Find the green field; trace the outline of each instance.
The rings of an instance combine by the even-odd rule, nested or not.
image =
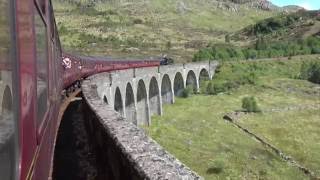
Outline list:
[[[84,54],[120,57],[127,56],[133,57],[146,56],[159,56],[162,54],[169,54],[178,62],[182,62],[190,61],[193,55],[199,48],[204,47],[211,42],[224,42],[226,34],[237,31],[262,19],[272,16],[280,12],[265,11],[247,8],[242,5],[238,5],[238,12],[233,12],[217,8],[216,2],[209,1],[185,0],[181,5],[179,1],[165,0],[144,1],[140,0],[134,2],[112,3],[96,3],[94,7],[88,7],[82,8],[70,3],[64,3],[58,0],[53,3],[60,36],[63,45],[66,50]]]
[[[244,117],[239,121],[241,125],[250,129],[256,134],[263,138],[267,141],[273,143],[277,147],[292,157],[298,162],[302,164],[313,171],[320,177],[320,134],[319,130],[320,126],[320,102],[318,99],[318,110],[295,110],[283,112],[276,112],[263,115],[264,116],[251,115]]]
[[[320,100],[320,86],[307,81],[290,78],[299,72],[301,60],[297,60],[278,62],[272,61],[260,62],[255,65],[248,63],[231,63],[223,65],[213,82],[219,82],[234,79],[242,73],[255,66],[255,72],[258,77],[256,84],[245,84],[235,89],[216,95],[194,95],[188,99],[177,98],[175,104],[164,106],[164,116],[153,116],[151,126],[145,128],[149,135],[176,157],[202,176],[209,179],[309,179],[301,171],[285,162],[266,148],[243,132],[221,118],[227,113],[241,109],[241,101],[244,96],[255,96],[263,113],[247,115],[240,119],[240,123],[253,131],[291,156],[300,163],[320,175],[320,150],[319,137],[320,115],[319,110]],[[305,109],[296,110],[297,107]]]

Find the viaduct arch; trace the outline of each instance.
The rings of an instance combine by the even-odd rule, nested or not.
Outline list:
[[[194,92],[196,92],[199,87],[198,83],[197,78],[193,70],[190,70],[187,75],[186,84],[187,88],[188,86],[192,87]]]
[[[119,88],[117,86],[115,94],[114,110],[118,112],[122,115],[123,115],[123,103],[121,93]]]
[[[146,88],[145,84],[143,80],[139,80],[137,90],[137,125],[147,125],[149,124],[148,120],[149,112],[148,100],[147,95]]]
[[[132,85],[129,83],[127,83],[126,88],[125,105],[125,115],[128,120],[129,121],[135,123],[133,124],[137,124],[136,119],[136,111],[135,100]]]
[[[184,81],[181,73],[179,72],[177,72],[174,78],[174,95],[177,96],[181,96],[181,94],[183,90],[185,87]]]
[[[165,104],[169,104],[173,103],[173,99],[172,86],[171,81],[169,75],[165,74],[162,79],[161,87],[161,91],[162,103]]]
[[[124,120],[129,121],[137,125],[151,125],[150,117],[153,115],[162,115],[162,104],[171,104],[175,102],[175,96],[180,96],[183,89],[190,85],[195,91],[199,91],[200,83],[205,80],[212,79],[213,75],[218,64],[216,61],[206,62],[168,65],[156,67],[150,67],[130,69],[116,71],[98,74],[89,77],[91,83],[96,83],[98,96],[104,101],[106,106],[110,106],[118,112],[120,113]]]
[[[202,81],[205,81],[210,80],[209,72],[205,69],[203,69],[200,71],[199,78],[199,83],[201,84]]]
[[[149,89],[149,97],[150,111],[150,115],[154,115],[155,114],[160,115],[160,110],[161,112],[160,105],[160,93],[158,83],[155,77],[152,77],[150,82]]]

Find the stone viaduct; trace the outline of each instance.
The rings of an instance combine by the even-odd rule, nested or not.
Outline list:
[[[194,91],[198,91],[202,79],[212,79],[218,62],[207,62],[170,65],[155,67],[130,69],[98,74],[89,77],[83,81],[81,89],[82,89],[84,121],[90,142],[98,159],[98,171],[99,179],[113,179],[117,180],[126,179],[157,179],[180,180],[202,180],[203,178],[189,168],[164,149],[147,135],[138,125],[151,125],[150,116],[154,114],[162,115],[162,104],[169,104],[174,103],[175,97],[180,95],[183,89],[187,86],[191,86]]]
[[[204,79],[212,79],[218,62],[210,61],[184,64],[166,65],[157,67],[139,68],[129,69],[116,71],[95,75],[92,81],[96,81],[98,96],[102,99],[123,117],[137,125],[151,125],[151,116],[155,114],[162,115],[162,104],[171,104],[175,102],[175,96],[180,96],[182,91],[185,87],[190,86],[196,91],[199,91],[200,82]]]

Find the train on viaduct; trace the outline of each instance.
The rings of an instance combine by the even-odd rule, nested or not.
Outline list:
[[[116,60],[100,57],[87,57],[74,55],[63,52],[58,33],[51,0],[0,0],[0,101],[1,105],[0,114],[0,179],[4,180],[19,179],[53,179],[52,175],[56,141],[61,122],[61,118],[68,104],[74,96],[74,91],[82,95],[88,109],[86,123],[95,143],[100,149],[102,172],[109,171],[108,179],[202,179],[199,176],[167,152],[160,146],[146,135],[138,126],[151,124],[150,115],[155,114],[162,114],[162,104],[174,102],[174,95],[179,95],[180,91],[189,84],[197,91],[200,77],[205,76],[210,79],[213,75],[217,64],[213,62],[160,66],[160,60],[155,59],[133,60]],[[70,96],[60,96],[65,93]]]

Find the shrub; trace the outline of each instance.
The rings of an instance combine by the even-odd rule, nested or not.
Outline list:
[[[184,88],[181,94],[181,97],[186,98],[188,98],[193,92],[193,87],[191,86],[186,86],[188,87]]]
[[[315,83],[320,84],[320,63],[317,63],[315,66],[311,67],[311,75],[308,79],[309,81]]]
[[[206,80],[201,80],[199,81],[200,83],[200,91],[199,89],[200,93],[201,94],[207,94],[207,88],[208,84],[212,81]]]
[[[225,83],[216,83],[213,85],[214,93],[212,94],[218,94],[219,93],[226,92],[228,90],[225,85],[227,84]]]
[[[211,81],[207,84],[206,93],[210,95],[214,95],[215,93],[214,85],[212,81]]]
[[[299,78],[302,79],[307,80],[309,76],[308,70],[309,66],[308,63],[305,62],[304,61],[302,65],[301,65]]]
[[[261,112],[261,110],[260,110],[254,97],[252,96],[250,97],[244,97],[242,100],[242,107],[245,111],[250,112]]]
[[[68,33],[68,29],[62,24],[60,24],[62,25],[58,24],[59,26],[58,30],[60,34],[67,34]]]
[[[249,72],[251,73],[245,74],[243,75],[240,80],[242,80],[242,84],[256,84],[257,80],[257,77],[255,73],[253,72]]]
[[[210,53],[208,49],[201,49],[196,53],[194,55],[192,61],[195,62],[205,60],[210,60],[214,59],[214,58],[211,53]]]
[[[300,79],[302,79],[307,80],[311,82],[320,84],[320,62],[314,62],[310,63],[304,63],[301,65],[300,74]]]
[[[222,173],[224,168],[225,168],[225,164],[223,160],[218,160],[220,159],[216,160],[211,163],[210,162],[210,166],[207,170],[206,173],[209,174],[218,174]]]
[[[231,40],[229,39],[231,39],[229,34],[228,34],[226,35],[225,36],[225,41],[226,43],[230,43]]]
[[[229,81],[225,83],[224,86],[226,90],[229,90],[239,88],[241,83],[240,83],[237,81]]]
[[[314,54],[320,54],[320,47],[312,47],[311,53]]]
[[[137,18],[133,20],[133,23],[136,24],[143,24],[143,20],[138,18]]]
[[[172,48],[172,44],[171,41],[167,41],[166,45],[165,45],[167,50],[170,50]]]

